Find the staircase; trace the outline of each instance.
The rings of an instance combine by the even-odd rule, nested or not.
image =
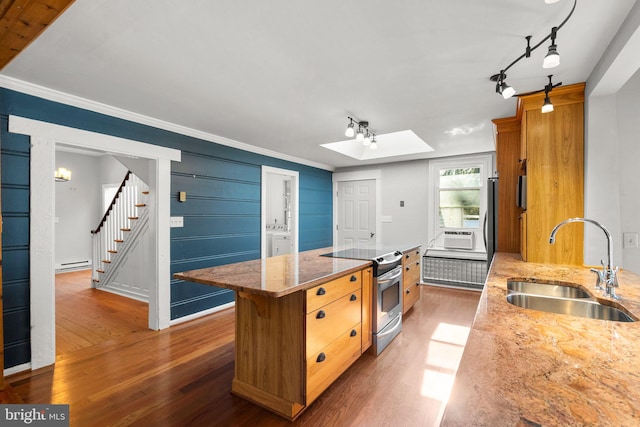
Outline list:
[[[97,288],[103,288],[107,290],[115,278],[119,270],[126,262],[128,253],[135,247],[134,243],[146,229],[149,219],[148,208],[146,203],[149,192],[147,184],[130,171],[128,171],[105,214],[95,230],[92,230],[93,258],[92,287]]]

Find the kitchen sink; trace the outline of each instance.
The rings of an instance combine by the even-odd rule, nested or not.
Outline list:
[[[570,298],[591,298],[592,295],[580,288],[554,282],[534,281],[512,280],[507,280],[507,289],[511,292],[555,297]]]
[[[521,293],[512,293],[507,296],[507,301],[516,306],[529,309],[560,314],[564,314],[595,319],[625,322],[635,322],[637,319],[619,308],[602,304],[592,299],[556,297]]]

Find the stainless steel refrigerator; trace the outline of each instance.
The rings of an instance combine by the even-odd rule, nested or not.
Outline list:
[[[498,249],[498,177],[489,177],[487,183],[487,196],[488,200],[487,207],[487,211],[485,215],[484,228],[483,232],[484,236],[484,241],[487,254],[487,266],[490,266],[494,254]]]

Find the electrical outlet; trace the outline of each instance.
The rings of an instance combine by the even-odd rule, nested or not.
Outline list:
[[[626,248],[638,248],[638,233],[636,232],[624,232],[623,235],[623,247]]]
[[[183,217],[181,216],[173,216],[171,217],[170,218],[170,227],[173,228],[180,228],[184,226],[183,221]]]

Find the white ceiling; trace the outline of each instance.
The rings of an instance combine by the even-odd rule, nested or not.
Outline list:
[[[383,0],[282,0],[260,1],[78,0],[22,53],[1,71],[2,75],[199,131],[269,150],[329,168],[490,151],[494,149],[492,118],[513,116],[516,99],[503,101],[488,78],[524,52],[526,34],[536,44],[567,16],[574,1],[564,0],[548,6],[543,0],[458,0],[440,1],[414,0],[393,1]],[[554,81],[569,84],[585,81],[636,0],[579,0],[574,15],[560,31],[557,40],[562,65],[549,71],[540,67],[549,42],[509,70],[507,82],[520,92],[542,89],[551,73]],[[325,149],[321,144],[343,141],[348,114],[367,121],[378,134],[410,130],[434,149],[430,152],[378,159],[359,160]]]

